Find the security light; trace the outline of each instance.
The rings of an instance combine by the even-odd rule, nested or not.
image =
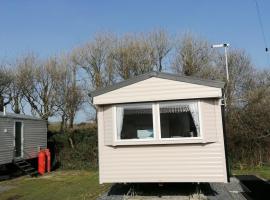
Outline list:
[[[225,43],[223,44],[217,44],[210,46],[213,48],[219,48],[224,47],[228,47],[231,45],[226,43]]]

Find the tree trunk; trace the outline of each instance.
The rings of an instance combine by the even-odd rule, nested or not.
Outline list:
[[[4,110],[4,99],[2,95],[0,95],[0,112],[3,112]]]
[[[71,128],[75,127],[73,126],[74,122],[74,115],[73,115],[69,117],[71,118],[70,119],[69,128],[73,129]]]
[[[162,66],[162,60],[163,59],[159,58],[159,70],[158,68],[159,72],[161,72],[163,67]]]
[[[69,137],[69,142],[72,149],[74,149],[74,145],[73,141],[71,137]]]
[[[63,133],[64,133],[66,121],[65,118],[66,120],[64,113],[61,118],[62,120],[61,119],[60,132]]]
[[[16,114],[20,114],[20,109],[18,97],[15,97],[14,100],[14,111]]]
[[[73,95],[75,94],[76,94],[76,66],[73,66],[72,73],[72,89],[73,97],[71,98],[73,98],[72,100],[75,104],[76,99],[75,101],[74,98],[77,98]],[[71,110],[69,118],[70,119],[69,128],[71,128],[72,130],[73,127],[75,115],[75,109],[74,105],[75,107],[74,103],[71,107]]]

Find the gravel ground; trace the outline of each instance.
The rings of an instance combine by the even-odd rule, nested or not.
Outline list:
[[[99,198],[98,200],[152,200],[156,199],[181,200],[231,200],[243,200],[247,199],[241,194],[244,192],[248,192],[248,189],[243,187],[240,183],[238,179],[232,177],[230,183],[210,183],[212,184],[204,183],[199,184],[193,183],[169,183],[160,185],[156,184],[115,184],[111,187],[110,191]]]

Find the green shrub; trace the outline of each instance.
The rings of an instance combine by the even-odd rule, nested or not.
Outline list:
[[[56,150],[56,159],[59,164],[60,168],[65,169],[83,169],[96,168],[97,166],[98,155],[97,142],[97,131],[96,126],[87,126],[89,127],[77,128],[73,130],[70,130],[65,133],[61,133],[53,134],[50,139],[55,144]]]

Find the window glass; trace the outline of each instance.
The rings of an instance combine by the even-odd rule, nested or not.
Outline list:
[[[200,135],[199,130],[200,129],[199,124],[199,118],[198,103],[196,102],[167,102],[165,103],[160,103],[160,118],[161,134],[161,138],[170,138],[193,137],[197,137]]]
[[[116,109],[117,135],[117,139],[122,139],[120,140],[129,139],[149,139],[154,138],[153,124],[152,109],[152,105],[150,104],[143,104],[141,105],[135,105],[117,106]]]

